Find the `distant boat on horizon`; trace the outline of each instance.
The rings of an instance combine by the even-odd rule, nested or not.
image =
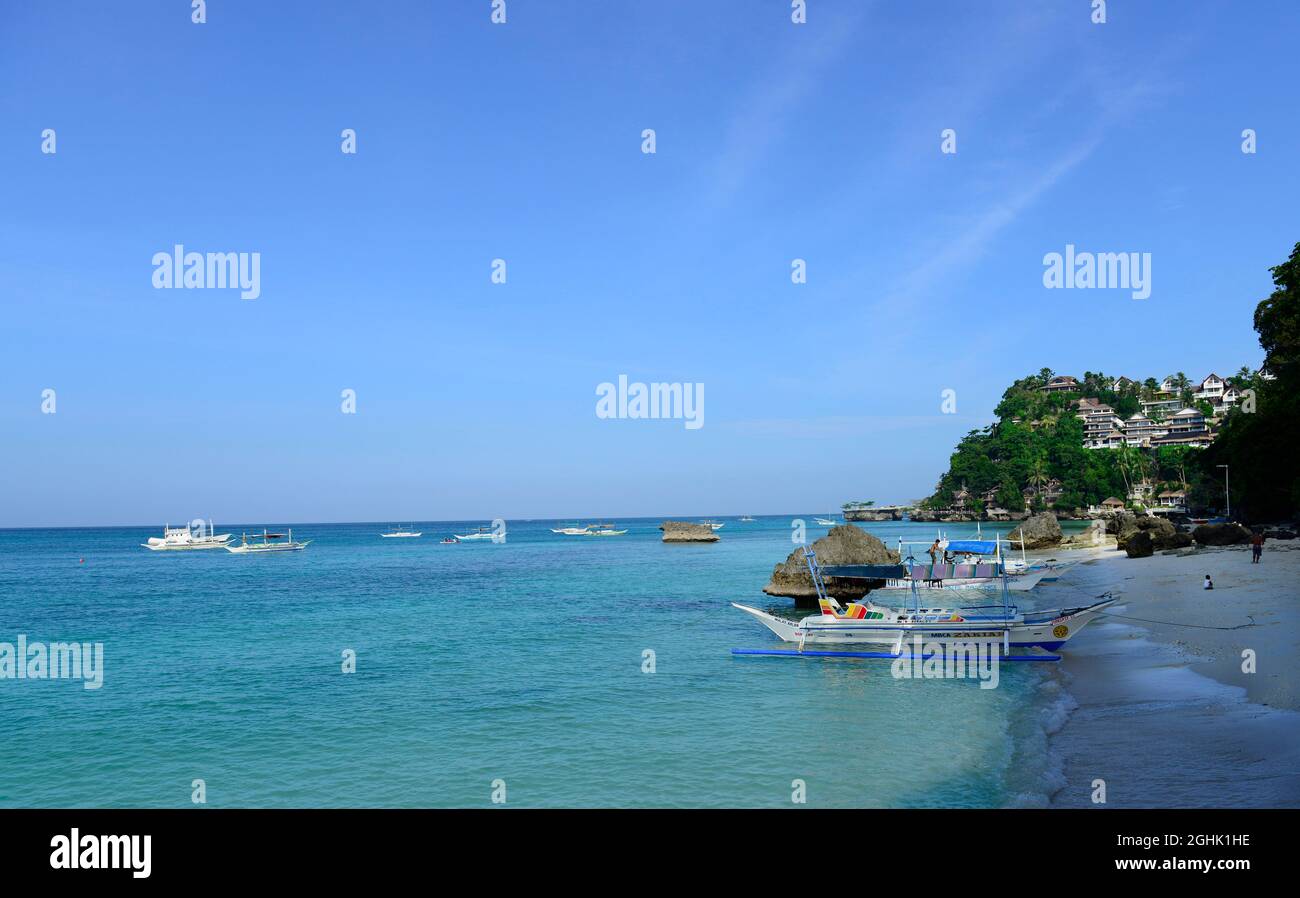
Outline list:
[[[557,528],[551,528],[552,533],[564,535],[584,535],[588,533],[594,525],[579,526],[575,523],[574,525]]]
[[[417,532],[412,529],[404,530],[398,529],[395,525],[391,532],[379,534],[384,538],[417,538],[422,536],[422,532]]]

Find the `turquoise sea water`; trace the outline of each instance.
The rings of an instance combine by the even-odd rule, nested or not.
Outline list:
[[[104,686],[90,691],[74,680],[0,680],[0,806],[190,806],[192,780],[205,780],[208,806],[490,806],[494,780],[505,781],[507,806],[792,806],[792,780],[804,780],[808,806],[986,806],[1040,802],[1059,784],[1044,735],[1069,702],[1051,665],[1003,665],[999,689],[981,690],[975,681],[894,680],[887,662],[732,657],[732,647],[779,647],[773,635],[727,603],[736,600],[795,615],[792,602],[760,593],[773,567],[792,550],[790,517],[767,517],[750,524],[728,519],[716,545],[664,545],[655,520],[620,520],[624,538],[554,536],[555,522],[509,522],[507,542],[440,545],[438,539],[471,523],[421,524],[423,539],[381,540],[389,524],[293,525],[295,538],[313,540],[305,552],[249,557],[219,551],[153,553],[138,546],[162,528],[0,530],[0,640],[103,642]],[[886,541],[934,538],[935,524],[885,523],[862,525]],[[1024,607],[1072,600],[1040,589],[1017,597]],[[346,649],[356,651],[356,673],[341,672]],[[655,673],[642,672],[644,650],[654,651]],[[951,537],[973,534],[973,526],[946,525]]]

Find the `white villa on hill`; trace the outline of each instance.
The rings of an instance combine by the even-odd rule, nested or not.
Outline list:
[[[1174,378],[1167,376],[1149,398],[1140,400],[1141,411],[1124,420],[1110,407],[1096,398],[1080,398],[1075,403],[1076,417],[1084,423],[1083,445],[1090,449],[1106,449],[1127,446],[1149,448],[1167,445],[1185,445],[1203,448],[1213,442],[1215,434],[1211,426],[1221,415],[1242,400],[1241,390],[1212,372],[1192,392],[1193,402],[1209,403],[1212,409],[1211,420],[1198,408],[1188,407]],[[1052,378],[1041,390],[1048,392],[1060,392],[1080,389],[1076,379],[1067,375]],[[1117,392],[1136,383],[1122,376],[1110,382],[1111,389]]]

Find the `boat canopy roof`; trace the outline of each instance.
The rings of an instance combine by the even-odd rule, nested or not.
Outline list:
[[[997,553],[997,542],[985,540],[950,540],[946,548],[948,552],[980,554],[991,555]]]
[[[818,567],[823,576],[850,579],[902,579],[908,577],[908,568],[902,565],[822,565]]]

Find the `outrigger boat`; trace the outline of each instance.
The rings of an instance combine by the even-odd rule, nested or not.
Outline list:
[[[817,524],[823,526],[835,526],[840,522],[827,518],[815,517],[814,519]]]
[[[264,529],[261,543],[250,542],[247,533],[242,534],[241,544],[225,546],[231,553],[245,554],[304,550],[312,541],[294,542],[291,529],[289,528],[286,542],[274,542],[284,538],[285,534],[271,533]]]
[[[585,535],[592,536],[617,536],[627,534],[627,529],[619,530],[615,529],[615,525],[606,523],[592,525],[585,533]]]
[[[561,528],[552,528],[551,532],[556,534],[567,535],[585,535],[589,533],[593,525],[579,526],[575,525]]]
[[[709,519],[701,521],[698,523],[705,524],[711,527],[712,530],[717,531],[726,525],[724,523]]]
[[[798,643],[802,652],[804,644],[870,644],[890,646],[890,654],[896,656],[918,636],[925,642],[956,643],[1001,643],[1006,656],[1014,649],[1057,650],[1099,614],[1117,600],[1107,595],[1091,605],[1023,613],[1010,603],[1007,590],[1000,605],[965,605],[949,607],[921,607],[920,589],[912,588],[912,608],[881,606],[866,599],[843,606],[825,592],[824,575],[842,579],[904,579],[904,565],[818,565],[815,552],[805,546],[804,553],[817,594],[820,613],[794,621],[734,602],[733,606],[757,618],[783,641]]]
[[[455,535],[454,539],[459,542],[477,540],[492,540],[494,536],[492,529],[488,527],[478,527],[472,533],[461,535]]]
[[[739,522],[753,522],[756,520],[752,516],[746,515],[739,518]]]
[[[417,538],[422,536],[422,532],[418,532],[411,530],[404,530],[394,527],[393,531],[381,534],[382,538]]]
[[[184,551],[225,548],[231,534],[215,534],[212,522],[208,522],[207,535],[203,533],[202,522],[198,521],[198,535],[189,527],[172,528],[165,524],[163,538],[151,537],[141,546],[154,551]]]

